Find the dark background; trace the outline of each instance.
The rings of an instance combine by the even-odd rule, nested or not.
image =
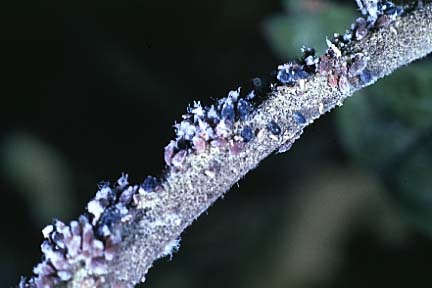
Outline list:
[[[316,45],[322,49],[325,37],[335,31],[344,32],[356,15],[354,1],[225,0],[213,1],[192,0],[186,1],[11,1],[0,4],[1,47],[0,114],[0,228],[0,288],[18,283],[20,275],[30,275],[32,267],[40,260],[41,229],[55,217],[68,222],[81,213],[85,204],[95,193],[99,180],[115,180],[124,172],[129,173],[131,182],[139,183],[149,174],[159,175],[163,168],[162,149],[174,135],[172,126],[193,100],[200,100],[206,105],[254,77],[267,74],[288,59],[298,57],[301,44]],[[171,259],[158,260],[147,276],[146,287],[424,287],[430,280],[429,274],[432,262],[431,221],[432,200],[430,175],[432,171],[431,138],[431,61],[427,59],[406,68],[350,99],[345,106],[327,115],[308,128],[288,153],[269,157],[236,186],[182,235],[181,249]]]

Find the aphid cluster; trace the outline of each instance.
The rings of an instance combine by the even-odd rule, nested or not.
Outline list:
[[[389,1],[379,1],[377,6],[378,12],[378,16],[375,22],[375,26],[378,27],[383,27],[389,24],[394,21],[397,17],[402,15],[404,12],[404,10],[402,6],[398,6],[393,3]]]
[[[218,100],[215,104],[208,107],[201,106],[200,102],[196,102],[188,108],[188,113],[182,116],[182,122],[174,124],[176,137],[165,147],[164,154],[164,159],[167,167],[181,170],[187,155],[195,152],[198,154],[203,153],[209,146],[220,147],[228,145],[230,147],[235,145],[239,142],[246,143],[251,141],[255,136],[253,128],[247,125],[246,122],[250,119],[253,112],[260,102],[271,90],[273,85],[264,79],[254,78],[248,87],[229,92],[227,97]],[[239,135],[235,135],[236,123],[244,123],[244,125],[236,125],[241,128]]]
[[[404,13],[404,9],[400,6],[398,6],[391,2],[386,0],[356,0],[360,10],[365,17],[367,17],[370,23],[381,22],[383,21],[389,23],[386,21],[393,21],[396,17],[401,15]],[[377,27],[381,27],[380,23],[376,23]],[[389,20],[383,20],[387,18]]]
[[[357,18],[355,22],[351,25],[351,29],[346,31],[344,35],[335,34],[331,40],[327,39],[328,48],[326,52],[319,60],[317,72],[323,74],[328,75],[328,81],[331,86],[336,87],[343,93],[349,93],[353,82],[363,85],[369,84],[373,81],[374,77],[373,73],[367,69],[368,57],[361,53],[357,53],[342,61],[341,56],[350,55],[351,51],[344,49],[351,41],[363,39],[370,31],[387,25],[394,21],[396,18],[404,13],[404,9],[400,6],[398,6],[389,1],[378,1],[358,0],[357,3],[365,18]]]
[[[319,58],[315,56],[315,49],[303,47],[302,50],[303,54],[302,58],[292,62],[285,64],[279,66],[276,77],[278,81],[282,84],[293,86],[300,81],[308,79],[311,75],[316,72],[316,68],[319,61]]]
[[[239,139],[244,143],[250,142],[255,136],[255,130],[245,123],[244,127],[237,133],[235,124],[239,122],[247,122],[254,110],[270,91],[279,85],[283,85],[304,87],[305,81],[316,73],[327,74],[330,85],[337,87],[344,93],[351,89],[350,79],[356,78],[358,82],[365,84],[371,82],[372,74],[366,69],[367,59],[362,54],[358,54],[347,62],[341,60],[346,47],[351,41],[364,39],[367,33],[381,23],[380,17],[385,16],[393,21],[395,17],[403,13],[403,9],[388,1],[359,1],[359,5],[367,3],[365,7],[360,7],[363,12],[372,11],[376,16],[369,15],[365,18],[358,18],[351,28],[344,35],[334,34],[331,40],[327,39],[328,50],[321,58],[315,56],[315,49],[302,47],[303,56],[299,59],[279,66],[269,79],[254,78],[250,85],[234,91],[230,91],[227,97],[221,99],[209,107],[203,107],[198,101],[189,107],[181,122],[175,124],[176,139],[171,141],[165,148],[164,159],[168,167],[181,170],[188,154],[195,152],[199,154],[204,152],[210,146],[221,147],[225,146],[232,147],[237,145]],[[294,116],[296,122],[302,124],[298,117]],[[268,123],[267,128],[274,125]],[[373,6],[373,2],[377,3]]]
[[[208,107],[202,106],[200,102],[196,102],[187,109],[188,113],[182,116],[182,121],[174,125],[176,137],[164,148],[164,159],[167,167],[182,171],[185,158],[191,153],[203,153],[209,146],[220,147],[227,147],[235,154],[256,136],[256,129],[247,124],[256,108],[274,88],[280,85],[295,86],[298,82],[300,85],[314,73],[316,73],[319,58],[315,56],[315,49],[303,47],[302,50],[303,54],[302,58],[290,63],[279,66],[277,71],[271,74],[268,79],[260,78],[254,78],[245,86],[234,91],[230,91],[226,97],[218,100],[215,104]],[[268,123],[267,128],[276,126],[272,123]],[[269,130],[275,136],[274,130]]]
[[[121,229],[119,225],[132,220],[133,215],[130,213],[130,209],[138,204],[139,199],[138,194],[156,192],[160,187],[157,178],[149,176],[141,186],[128,186],[127,175],[123,175],[114,187],[110,187],[108,183],[102,183],[94,199],[87,204],[87,212],[79,217],[78,221],[71,221],[68,225],[56,219],[42,230],[43,235],[45,239],[41,245],[41,249],[44,256],[42,261],[32,271],[38,276],[28,279],[22,279],[19,287],[52,287],[60,282],[70,280],[77,267],[84,265],[89,274],[96,275],[103,275],[108,273],[108,262],[113,260],[122,240]]]

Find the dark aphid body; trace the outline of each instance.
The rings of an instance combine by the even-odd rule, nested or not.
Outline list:
[[[117,208],[114,207],[110,207],[106,209],[105,210],[100,219],[98,223],[98,227],[95,234],[101,238],[103,238],[110,235],[112,226],[117,223],[121,221],[121,215]]]
[[[267,128],[273,135],[277,135],[281,134],[281,129],[279,125],[273,120],[271,121],[267,124]]]
[[[234,105],[230,102],[232,101],[226,101],[222,107],[221,113],[222,119],[226,120],[232,123],[234,122],[235,116],[234,109]]]
[[[291,70],[285,69],[281,69],[283,70],[279,70],[277,77],[278,80],[283,84],[293,84],[294,82],[294,76]]]
[[[176,153],[181,150],[190,150],[192,148],[192,144],[191,141],[187,140],[183,138],[181,138],[177,141],[176,146],[177,146],[175,152]]]
[[[297,81],[297,80],[306,79],[310,77],[310,74],[304,70],[300,68],[298,68],[293,71],[294,74],[293,79]]]
[[[303,57],[306,58],[310,56],[315,56],[316,52],[316,50],[314,48],[306,47],[305,46],[301,48],[302,53],[304,54]]]
[[[148,176],[144,181],[141,186],[144,190],[144,191],[149,192],[154,192],[159,185],[159,179],[153,176]]]
[[[239,119],[243,121],[247,120],[252,109],[252,107],[250,103],[246,100],[242,99],[239,99],[237,103],[237,114]]]
[[[296,124],[301,125],[306,123],[306,119],[302,113],[298,112],[294,112],[293,115],[294,120]]]
[[[252,128],[250,126],[246,126],[242,129],[241,133],[241,137],[242,137],[244,142],[247,143],[251,141],[253,139],[254,135]]]

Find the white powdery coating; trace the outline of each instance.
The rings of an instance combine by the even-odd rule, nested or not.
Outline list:
[[[195,135],[196,131],[196,129],[195,125],[194,125],[187,120],[185,120],[177,124],[174,125],[176,129],[177,139],[179,139],[183,138],[187,140],[191,140],[194,135]]]
[[[101,215],[104,211],[104,207],[101,204],[99,200],[93,199],[95,200],[90,201],[87,206],[87,209],[89,213],[93,214],[94,217],[92,223],[93,225],[97,225],[96,224],[99,219]]]
[[[48,225],[42,229],[42,233],[45,239],[47,239],[48,238],[50,234],[54,229],[53,225]]]
[[[170,256],[171,259],[173,253],[174,253],[179,250],[180,244],[180,239],[175,239],[169,242],[165,245],[163,250],[160,256],[161,257]]]
[[[71,279],[72,277],[72,272],[68,271],[58,271],[57,274],[59,276],[60,280],[65,281],[67,281]]]
[[[95,198],[96,200],[107,199],[109,198],[110,193],[112,193],[111,188],[107,187],[104,187],[98,191]],[[122,183],[123,185],[124,179],[122,178],[124,177],[120,178],[118,182]],[[126,177],[126,184],[127,182],[127,175]]]

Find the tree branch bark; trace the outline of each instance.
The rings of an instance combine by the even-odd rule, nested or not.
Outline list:
[[[314,72],[307,77],[297,77],[294,82],[285,81],[284,75],[299,65],[291,63],[279,67],[277,82],[273,84],[267,98],[244,119],[234,121],[228,130],[228,136],[220,134],[218,139],[210,144],[194,142],[195,148],[187,150],[169,150],[171,146],[167,146],[166,155],[168,167],[163,180],[150,178],[144,185],[128,185],[126,177],[120,178],[116,187],[103,187],[87,207],[87,211],[79,220],[66,225],[58,221],[44,229],[46,240],[42,246],[46,259],[34,269],[37,275],[30,279],[23,279],[20,285],[24,287],[50,287],[54,286],[77,287],[131,287],[145,280],[145,275],[156,260],[177,250],[179,235],[203,212],[261,161],[275,151],[285,152],[302,133],[303,129],[326,112],[339,105],[356,91],[368,86],[397,69],[432,52],[432,4],[428,3],[421,6],[413,5],[404,13],[393,18],[382,16],[369,21],[365,26],[358,19],[351,32],[353,37],[342,44],[336,40],[329,42],[329,48],[326,54],[320,57]],[[248,136],[242,134],[247,125],[253,133]],[[197,149],[198,144],[204,145],[202,149]]]

